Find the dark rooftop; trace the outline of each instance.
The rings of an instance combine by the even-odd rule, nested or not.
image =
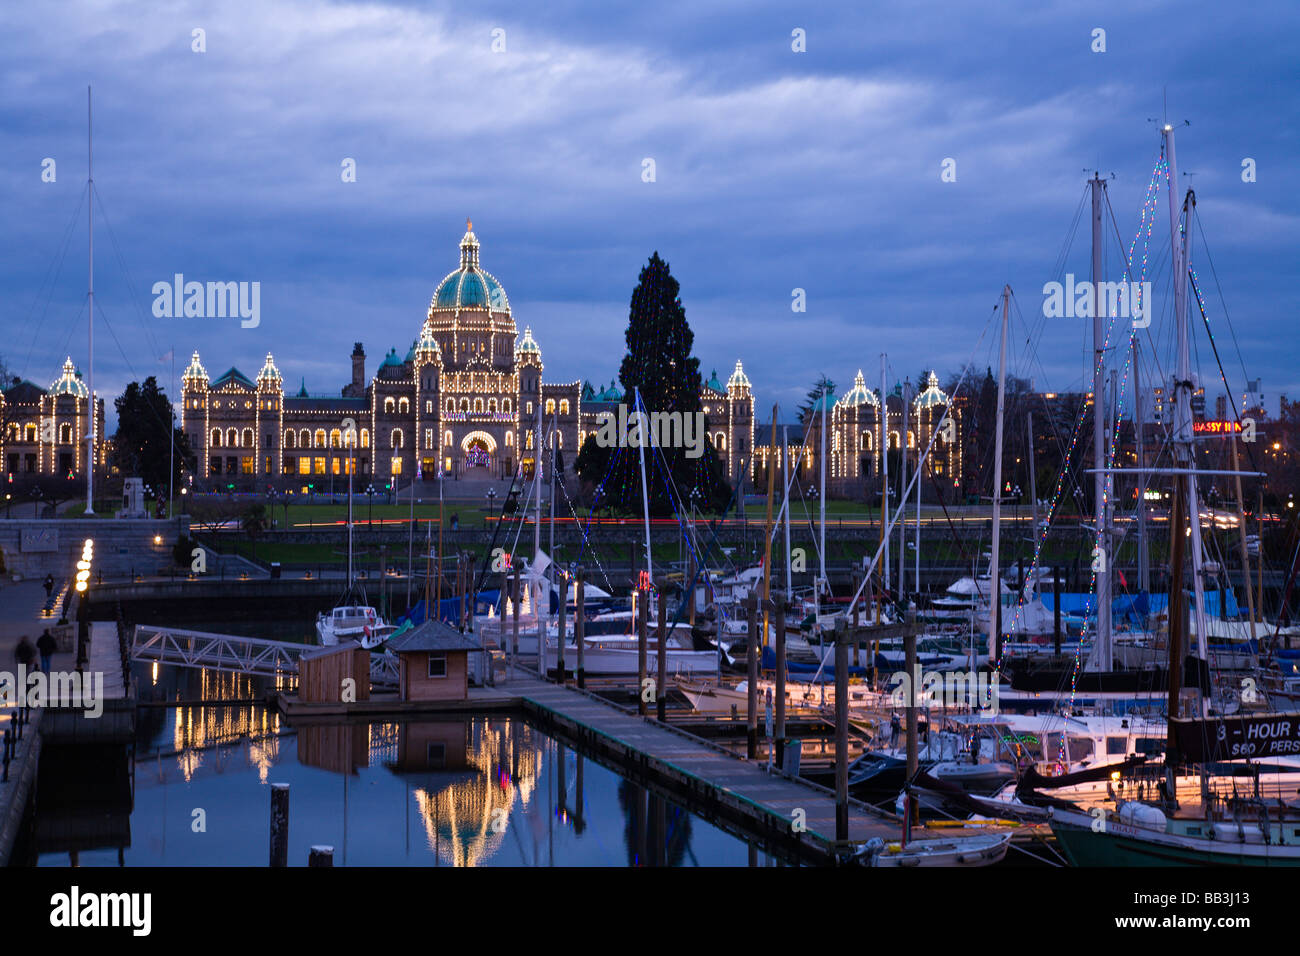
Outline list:
[[[396,653],[421,652],[478,651],[483,649],[471,636],[462,633],[445,622],[429,620],[407,632],[388,640],[386,646]]]

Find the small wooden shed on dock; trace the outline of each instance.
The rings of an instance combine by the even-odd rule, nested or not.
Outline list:
[[[429,620],[422,624],[389,640],[386,646],[399,658],[399,695],[402,700],[463,700],[468,697],[469,675],[468,654],[482,652],[482,646],[470,636],[441,621]]]
[[[355,701],[365,701],[370,699],[370,652],[353,639],[334,645],[317,648],[303,653],[298,660],[299,675],[298,696],[300,701],[306,703],[341,703],[344,699],[345,680],[350,679]]]

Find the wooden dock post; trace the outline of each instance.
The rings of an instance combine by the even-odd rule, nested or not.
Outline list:
[[[519,650],[519,628],[520,606],[522,595],[520,576],[520,562],[516,560],[513,564],[513,586],[512,590],[513,596],[512,610],[513,626],[512,647],[511,651],[512,657],[511,674],[513,678],[513,666],[517,661]]]
[[[567,589],[563,577],[559,576],[559,604],[557,620],[557,667],[556,682],[561,685],[566,684],[564,649],[566,634],[567,612]]]
[[[585,571],[583,565],[578,565],[576,572],[576,609],[574,626],[576,650],[576,673],[577,685],[579,689],[585,689],[584,643],[585,639]]]
[[[666,721],[666,682],[667,670],[666,666],[667,632],[667,599],[666,590],[668,582],[665,578],[660,581],[658,590],[659,600],[657,638],[658,642],[657,661],[656,693],[657,719],[661,722]]]
[[[638,714],[643,717],[647,714],[647,702],[645,696],[645,684],[647,673],[647,649],[648,609],[649,591],[641,588],[636,590],[638,609],[637,614],[638,640],[638,665],[637,684]]]
[[[847,622],[842,618],[836,620],[835,644],[835,838],[838,845],[846,845],[849,837],[848,820],[848,684],[847,680],[849,631]],[[856,642],[856,630],[851,634]]]
[[[909,689],[906,712],[906,750],[907,772],[906,809],[904,816],[903,842],[905,846],[910,837],[911,827],[916,817],[918,802],[910,788],[913,780],[917,773],[919,762],[917,732],[916,684],[917,678],[917,646],[915,628],[908,628],[904,636],[906,681]]]
[[[747,644],[747,759],[756,760],[758,747],[758,703],[757,694],[758,670],[758,600],[756,595],[751,591],[745,602],[748,623]]]
[[[270,867],[286,867],[288,862],[289,794],[289,783],[272,783],[271,789],[270,846]]]
[[[309,856],[308,867],[333,867],[333,847],[321,845],[319,846],[312,846],[309,851]]]
[[[775,720],[773,745],[776,749],[776,764],[779,769],[785,769],[786,691],[786,593],[778,591],[776,595],[775,622],[775,649],[776,665],[775,688]]]

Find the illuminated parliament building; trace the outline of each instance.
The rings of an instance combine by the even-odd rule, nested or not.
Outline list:
[[[570,472],[583,438],[599,430],[599,413],[616,408],[624,398],[614,385],[599,391],[581,382],[546,383],[541,349],[528,326],[520,337],[503,284],[480,265],[480,244],[469,223],[459,245],[460,265],[437,285],[417,339],[404,355],[391,348],[367,382],[364,344],[355,343],[351,356],[351,380],[336,397],[289,392],[271,354],[252,379],[233,367],[211,379],[196,351],[182,377],[181,426],[196,457],[196,483],[253,485],[283,479],[307,484],[322,476],[355,474],[384,482],[437,477],[500,479],[533,471],[539,410],[546,444],[553,433],[564,468]],[[739,466],[753,467],[753,393],[739,361],[725,386],[713,375],[701,391],[709,438],[734,481]]]

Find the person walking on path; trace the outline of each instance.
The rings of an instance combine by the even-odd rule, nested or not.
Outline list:
[[[31,642],[28,635],[23,635],[15,649],[14,654],[15,658],[19,664],[29,668],[36,655],[36,649]]]
[[[57,648],[57,641],[47,627],[35,645],[40,655],[40,668],[47,676],[50,672],[52,656]]]

